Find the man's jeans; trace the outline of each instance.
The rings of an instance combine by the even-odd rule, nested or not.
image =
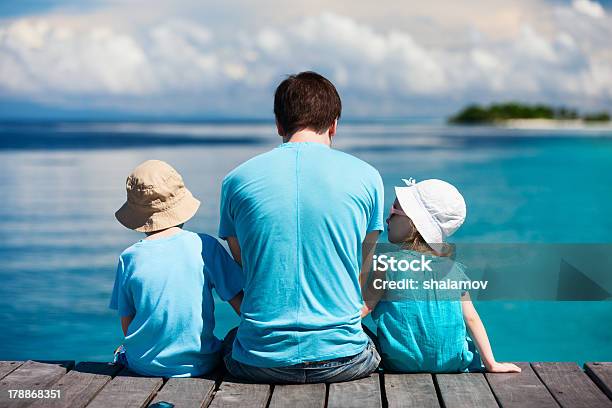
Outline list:
[[[227,335],[223,343],[223,352],[225,365],[229,373],[238,379],[255,382],[270,383],[301,383],[342,382],[366,377],[376,371],[381,359],[373,343],[370,338],[367,345],[363,351],[356,355],[319,362],[311,362],[282,367],[266,368],[257,367],[241,363],[232,358],[232,349],[237,329],[233,329]]]

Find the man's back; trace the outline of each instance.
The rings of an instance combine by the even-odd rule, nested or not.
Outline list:
[[[242,305],[242,318],[232,356],[240,362],[261,367],[285,366],[310,361],[319,361],[357,354],[365,347],[368,340],[361,329],[360,310],[362,303],[358,279],[361,262],[361,245],[368,231],[382,230],[383,185],[378,172],[363,161],[319,143],[299,142],[284,144],[241,165],[226,177],[222,191],[220,237],[237,237],[242,251],[242,259],[245,276],[245,295]]]

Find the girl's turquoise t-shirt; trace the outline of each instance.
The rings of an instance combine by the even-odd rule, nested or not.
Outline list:
[[[229,301],[243,289],[242,271],[217,240],[209,235],[195,233],[184,230],[170,237],[153,240],[141,240],[124,251],[120,257],[109,308],[118,310],[121,317],[133,316],[124,344],[129,367],[140,374],[164,377],[186,377],[202,375],[214,369],[220,360],[220,341],[212,334],[215,326],[213,288],[222,300]]]
[[[372,315],[377,327],[377,334],[380,347],[380,352],[385,369],[400,372],[460,372],[467,371],[474,357],[468,346],[467,333],[460,299],[462,294],[461,290],[442,290],[436,287],[425,289],[423,283],[432,280],[468,281],[463,265],[448,258],[427,255],[427,259],[431,259],[432,272],[387,272],[387,280],[399,281],[403,279],[412,278],[420,282],[418,289],[403,289],[387,290],[383,300],[377,305]],[[407,260],[420,259],[422,253],[406,250],[385,254],[398,260]]]

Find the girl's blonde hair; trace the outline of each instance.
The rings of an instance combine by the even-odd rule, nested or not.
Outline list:
[[[412,220],[408,217],[409,222],[411,227],[411,234],[404,239],[402,243],[402,248],[424,253],[428,253],[436,256],[447,257],[452,256],[453,252],[453,246],[445,243],[441,245],[441,250],[436,250],[431,247],[424,239],[417,229]]]

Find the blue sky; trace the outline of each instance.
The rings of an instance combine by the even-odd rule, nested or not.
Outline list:
[[[74,1],[25,0],[0,3],[0,117],[76,117],[80,118],[131,117],[266,117],[271,114],[273,89],[286,74],[311,69],[323,73],[337,85],[344,102],[346,118],[433,116],[442,117],[470,102],[514,100],[572,106],[584,110],[612,110],[612,14],[609,1],[473,0],[435,2],[379,0],[375,3],[338,0],[278,3],[271,0],[214,2],[209,0],[143,1]]]

